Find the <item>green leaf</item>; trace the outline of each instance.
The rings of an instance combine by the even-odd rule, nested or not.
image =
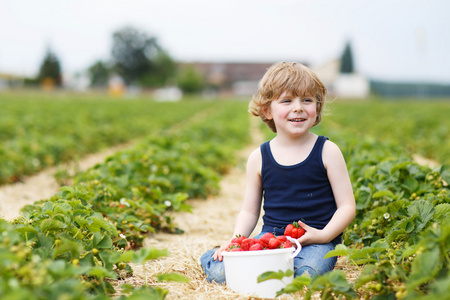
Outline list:
[[[278,296],[282,294],[297,293],[295,292],[303,291],[304,287],[308,287],[311,282],[311,277],[306,275],[302,275],[294,278],[293,282],[289,284],[284,288],[276,294]]]
[[[411,193],[416,191],[418,189],[419,185],[418,181],[412,177],[408,177],[402,185],[404,187],[410,191]]]
[[[109,235],[104,235],[102,239],[95,244],[94,243],[94,247],[98,248],[99,249],[111,249],[113,245],[112,240]]]
[[[166,273],[164,274],[158,274],[157,276],[158,282],[178,282],[182,283],[189,282],[190,280],[189,278],[181,274],[175,273]]]
[[[73,208],[72,207],[69,203],[63,202],[64,203],[59,203],[55,204],[54,208],[53,210],[55,214],[62,213],[60,214],[68,215],[70,211],[72,211]]]
[[[53,237],[51,236],[46,236],[45,234],[39,233],[37,235],[37,243],[36,247],[39,248],[46,248],[46,250],[48,250],[52,248],[53,244]]]
[[[279,270],[278,272],[270,271],[264,273],[258,276],[257,281],[259,283],[267,280],[274,279],[282,280],[285,277],[289,277],[293,275],[294,274],[293,270],[289,269],[286,271]]]
[[[81,246],[78,242],[66,239],[62,239],[62,243],[58,244],[54,250],[53,255],[54,260],[57,257],[61,255],[67,254],[69,251],[71,254],[72,258],[77,258],[80,254],[81,250]]]
[[[387,190],[382,190],[384,191],[379,191],[375,193],[374,193],[372,197],[376,199],[379,198],[387,196],[391,198],[395,197],[394,196],[394,195],[391,191]]]
[[[374,254],[383,252],[386,249],[383,247],[376,247],[378,248],[370,247],[365,247],[361,249],[356,249],[352,250],[349,256],[349,259],[353,260],[354,262],[358,264],[362,264],[369,263],[377,261],[374,257]]]
[[[108,270],[112,270],[114,264],[117,263],[120,257],[120,253],[109,250],[103,250],[99,252],[99,255],[104,264],[104,267]]]
[[[89,223],[87,219],[86,221],[86,218],[78,215],[77,216],[73,216],[75,217],[73,218],[75,223],[76,223],[81,227],[79,228],[86,227],[87,227]]]
[[[46,219],[41,222],[40,227],[42,232],[45,233],[49,231],[60,230],[66,228],[67,228],[67,224],[64,223],[60,221],[53,219]]]
[[[411,272],[409,277],[406,282],[408,290],[413,290],[417,288],[421,285],[433,280],[438,272],[440,264],[440,255],[439,257],[440,250],[439,248],[435,248],[424,252],[416,256],[416,257],[411,264]]]
[[[413,163],[411,161],[407,161],[405,162],[401,162],[396,164],[391,168],[390,173],[391,174],[392,174],[396,171],[402,169],[406,169],[407,166]]]
[[[168,256],[169,254],[167,250],[167,249],[146,248],[142,248],[137,252],[134,253],[132,261],[136,263],[142,263],[146,261],[162,257]]]
[[[328,272],[321,276],[314,277],[310,285],[310,288],[315,291],[320,291],[327,290],[328,292],[332,292],[336,295],[342,295],[351,299],[357,296],[356,292],[352,288],[350,284],[347,281],[345,272],[342,270],[334,270],[329,272]]]
[[[440,173],[442,177],[447,184],[450,184],[450,165],[446,164],[443,164],[440,169]]]
[[[54,211],[53,210],[53,206],[54,206],[53,202],[49,201],[46,201],[42,207],[42,211],[45,213]]]
[[[60,189],[60,191],[72,193],[75,193],[75,191],[73,187],[71,186],[62,186]]]
[[[86,275],[95,277],[98,279],[102,280],[105,278],[111,278],[115,279],[116,277],[116,273],[112,271],[110,271],[102,267],[96,266],[94,267],[93,267],[88,271]]]
[[[134,258],[136,254],[135,255],[135,251],[126,251],[119,257],[118,262],[131,262]]]
[[[432,218],[434,213],[434,209],[433,205],[429,202],[424,200],[417,200],[419,201],[414,201],[412,205],[408,207],[408,214],[412,216],[413,215],[417,215],[420,219],[421,223],[417,224],[416,231],[417,232],[421,231],[428,221]]]
[[[37,231],[33,226],[29,225],[19,225],[15,227],[15,230],[20,233],[37,233]]]
[[[324,257],[324,258],[328,258],[338,256],[346,256],[349,254],[349,250],[346,246],[342,244],[337,244],[339,245],[336,245],[335,249],[328,252]]]
[[[450,203],[442,203],[444,204],[439,204],[434,207],[435,210],[434,219],[438,220],[442,217],[444,219],[450,217]]]
[[[362,186],[355,191],[356,207],[357,210],[361,210],[366,209],[369,204],[372,197],[372,192],[370,188],[366,186]]]
[[[404,229],[406,233],[409,233],[407,234],[411,233],[414,229],[414,223],[410,221],[406,222],[405,225],[406,225]]]

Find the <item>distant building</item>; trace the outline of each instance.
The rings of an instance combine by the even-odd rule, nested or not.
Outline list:
[[[16,75],[4,73],[0,73],[0,90],[1,90],[18,87],[20,88],[23,87],[24,83],[24,77]]]
[[[328,94],[340,98],[354,98],[363,99],[370,95],[370,84],[366,77],[356,73],[346,74],[340,74],[340,59],[334,59],[318,67],[312,68],[319,78],[326,86],[328,90]]]
[[[246,96],[256,94],[259,82],[269,67],[274,63],[264,62],[193,62],[192,65],[203,74],[207,85],[211,89],[215,89],[218,93],[225,94],[230,94],[240,96]],[[182,65],[188,63],[180,63]]]

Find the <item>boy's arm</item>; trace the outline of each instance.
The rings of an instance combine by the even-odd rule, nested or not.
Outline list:
[[[249,237],[256,225],[258,221],[260,213],[262,197],[261,168],[262,163],[260,149],[258,148],[251,153],[247,162],[246,173],[246,186],[243,204],[241,209],[237,217],[234,230],[232,237],[239,235]],[[231,239],[224,243],[214,255],[214,259],[218,258],[222,262],[222,257],[221,252],[227,247],[231,240]]]
[[[244,199],[242,207],[236,221],[233,237],[239,234],[247,237],[251,234],[257,223],[260,213],[262,197],[261,168],[261,156],[260,149],[258,148],[250,154],[247,164],[246,175],[246,186]]]
[[[331,241],[337,236],[344,231],[353,220],[355,216],[355,201],[351,183],[344,158],[340,150],[337,145],[329,141],[326,140],[323,151],[323,160],[333,192],[335,198],[337,209],[330,221],[322,230],[318,230],[300,222],[299,223],[306,231],[305,235],[300,238],[299,241],[302,245],[306,245],[316,243],[327,243]]]

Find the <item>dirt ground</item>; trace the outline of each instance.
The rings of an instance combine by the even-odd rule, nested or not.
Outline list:
[[[258,299],[258,298],[235,293],[224,285],[212,284],[205,280],[199,259],[204,252],[220,244],[231,237],[235,220],[241,205],[245,184],[245,161],[250,152],[259,146],[263,139],[261,133],[256,129],[258,124],[257,119],[253,118],[252,144],[239,153],[242,162],[228,173],[221,182],[221,191],[219,195],[205,199],[196,199],[188,202],[193,208],[193,213],[180,213],[174,216],[174,222],[185,231],[183,235],[160,233],[154,234],[145,239],[143,246],[169,250],[170,256],[148,262],[144,265],[132,265],[134,272],[133,276],[117,282],[113,285],[118,287],[124,283],[130,283],[137,287],[146,283],[164,288],[170,291],[165,299]],[[58,185],[53,175],[57,169],[53,168],[24,180],[24,182],[0,187],[0,215],[6,219],[11,220],[18,216],[20,208],[27,204],[31,204],[38,200],[49,198],[58,191]],[[122,145],[88,157],[78,162],[78,168],[84,170],[98,163],[103,162],[106,157],[128,145]],[[158,273],[181,273],[191,280],[187,283],[158,283],[155,278]],[[354,281],[357,277],[359,272],[354,268],[348,266],[347,262],[340,258],[336,268],[345,270],[350,281]],[[278,299],[299,299],[298,295],[283,295]],[[260,224],[255,230],[254,235],[259,232]]]
[[[59,186],[54,176],[55,173],[60,169],[78,170],[82,171],[104,161],[109,156],[120,150],[131,146],[133,143],[127,143],[122,145],[116,146],[94,154],[88,155],[80,160],[78,161],[47,169],[35,175],[27,177],[21,182],[10,184],[0,186],[0,217],[1,217],[7,220],[12,220],[19,216],[20,209],[26,205],[31,204],[39,200],[48,199],[59,191]]]

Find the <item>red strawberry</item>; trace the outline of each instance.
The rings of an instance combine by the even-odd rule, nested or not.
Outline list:
[[[237,243],[230,243],[226,249],[225,251],[230,251],[232,249],[240,247],[241,246]]]
[[[247,238],[244,236],[238,235],[232,239],[231,242],[231,243],[235,243],[240,244],[242,241],[243,240]]]
[[[282,242],[285,242],[287,240],[286,236],[283,235],[275,237]]]
[[[269,241],[268,248],[270,249],[274,249],[279,248],[282,243],[279,239],[275,238],[271,238]]]
[[[246,239],[242,241],[241,244],[241,248],[246,251],[248,251],[250,247],[250,239]]]
[[[284,235],[287,236],[292,236],[291,234],[292,232],[292,228],[293,230],[294,226],[293,224],[288,224],[285,229]]]
[[[256,243],[258,243],[258,241],[252,238],[248,238],[244,239],[241,243],[241,248],[245,250],[246,251],[248,251],[250,247]]]
[[[239,236],[238,241],[239,244],[241,244],[243,240],[247,239],[246,238],[246,236]]]
[[[305,230],[301,227],[299,227],[298,230],[297,238],[299,238],[305,234]]]
[[[288,240],[286,240],[286,241],[282,243],[282,248],[288,248],[292,247],[292,243]]]
[[[249,248],[249,251],[254,251],[263,250],[263,246],[261,244],[257,243],[253,245]]]
[[[285,236],[290,236],[294,238],[298,238],[302,236],[305,232],[305,230],[297,223],[299,222],[293,222],[292,224],[288,224],[285,229]]]
[[[266,233],[260,238],[259,243],[265,248],[267,248],[270,240],[271,238],[275,238],[274,234],[273,234],[269,232]]]
[[[296,227],[294,227],[291,232],[291,237],[293,238],[297,238],[298,234],[298,228]]]
[[[232,252],[245,251],[241,248],[239,247],[235,247],[237,248],[234,248],[228,251]]]

